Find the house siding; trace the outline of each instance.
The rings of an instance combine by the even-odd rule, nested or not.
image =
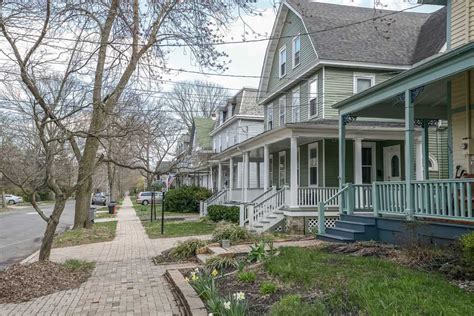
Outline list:
[[[447,142],[448,136],[448,132],[446,128],[429,128],[429,152],[431,156],[435,158],[438,164],[438,171],[430,171],[429,174],[430,179],[444,179],[448,178],[448,146]]]
[[[451,47],[454,48],[461,46],[469,42],[474,41],[474,2],[471,0],[457,0],[451,2],[451,19],[450,23],[451,33]]]

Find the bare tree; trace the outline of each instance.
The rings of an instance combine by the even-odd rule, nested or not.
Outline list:
[[[223,36],[221,30],[232,18],[231,14],[234,7],[251,10],[246,0],[229,0],[213,1],[191,0],[186,1],[176,0],[84,1],[74,0],[62,1],[32,0],[28,1],[0,1],[0,30],[9,49],[2,51],[11,63],[6,69],[17,71],[29,93],[57,127],[69,134],[67,139],[79,164],[77,181],[80,185],[76,194],[75,228],[88,226],[87,213],[90,201],[91,185],[91,175],[97,163],[100,138],[106,133],[109,117],[122,97],[125,90],[132,84],[139,85],[136,69],[141,68],[140,77],[154,78],[165,69],[165,57],[171,46],[187,46],[202,67],[225,71],[225,54],[218,51],[213,44],[221,41]],[[62,73],[62,83],[81,76],[84,82],[90,82],[89,96],[92,107],[88,120],[88,128],[81,134],[68,133],[68,128],[56,119],[44,91],[38,84],[38,76],[59,69]],[[82,148],[77,138],[84,138]]]
[[[230,97],[226,89],[219,85],[211,82],[196,80],[191,82],[183,82],[183,84],[175,85],[170,94],[170,96],[167,100],[167,106],[176,113],[186,127],[190,131],[195,117],[210,117],[216,111],[219,106],[225,105],[226,100]]]

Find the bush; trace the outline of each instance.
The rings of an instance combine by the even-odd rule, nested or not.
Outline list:
[[[263,295],[272,294],[276,292],[278,288],[276,284],[272,282],[268,281],[266,281],[262,283],[260,287],[260,293]]]
[[[206,262],[206,268],[210,271],[211,271],[215,270],[220,271],[228,269],[235,269],[239,266],[237,265],[239,264],[237,260],[231,257],[227,256],[214,256],[216,257],[209,258]]]
[[[211,196],[211,192],[205,188],[194,186],[184,186],[179,188],[170,190],[165,196],[165,206],[167,211],[184,212],[199,212],[199,201],[205,200]]]
[[[242,282],[251,283],[255,281],[256,280],[256,276],[255,272],[249,271],[242,271],[237,274],[238,279]]]
[[[322,303],[318,302],[312,304],[304,303],[298,295],[288,295],[283,298],[271,308],[270,315],[273,316],[310,316],[325,315],[329,315],[325,307]]]
[[[193,256],[196,255],[196,250],[203,247],[207,245],[207,241],[202,240],[198,239],[189,239],[182,242],[178,243],[178,246],[177,246],[171,251],[169,255],[174,258],[181,259],[188,258]]]
[[[463,258],[465,262],[468,266],[474,267],[474,232],[461,236],[460,240],[463,254]]]
[[[237,225],[227,224],[223,224],[217,226],[214,231],[212,236],[213,241],[219,242],[222,240],[230,240],[231,243],[234,243],[240,241],[246,240],[250,238],[250,234],[246,229],[241,227]]]
[[[235,206],[213,205],[212,205],[208,207],[208,215],[211,220],[215,222],[224,221],[235,223],[239,223],[240,209],[239,207]]]

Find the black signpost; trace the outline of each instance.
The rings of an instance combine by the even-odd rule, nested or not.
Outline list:
[[[164,219],[165,203],[165,197],[166,191],[167,190],[163,189],[162,194],[162,206],[161,223],[161,233],[163,236],[164,232]]]

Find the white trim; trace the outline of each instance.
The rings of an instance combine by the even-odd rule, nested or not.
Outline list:
[[[286,44],[279,49],[278,58],[278,70],[279,78],[281,79],[285,77],[287,73],[287,52]],[[281,72],[281,65],[282,67],[281,59],[281,55],[284,50],[285,52],[285,72],[283,75]]]
[[[311,78],[308,82],[308,118],[311,119],[319,116],[319,74],[316,74],[315,76]],[[316,113],[313,115],[311,115],[311,108],[310,104],[311,98],[311,84],[314,82],[316,82]]]
[[[301,153],[300,146],[298,146],[297,149],[297,182],[299,188],[301,185]]]
[[[325,82],[326,78],[325,70],[325,66],[323,66],[322,69],[322,111],[322,118],[325,118],[325,107],[326,103],[325,100],[326,90],[326,86]]]
[[[376,179],[377,175],[376,170],[377,170],[376,157],[376,142],[364,142],[363,140],[362,144],[362,148],[371,148],[372,150],[372,169],[371,180],[372,182],[378,180]],[[362,163],[362,168],[364,166]],[[363,176],[362,179],[363,181]],[[362,162],[362,158],[361,161]]]
[[[291,51],[292,59],[292,69],[294,69],[301,64],[301,37],[299,32],[298,35],[294,36],[292,39],[292,53]],[[295,64],[295,52],[296,54],[295,47],[295,43],[298,38],[299,42],[299,47],[300,45],[299,52],[299,60],[297,64]]]
[[[357,91],[357,80],[361,79],[364,80],[369,80],[371,81],[371,85],[369,88],[373,87],[375,84],[375,74],[371,73],[364,73],[354,72],[353,75],[353,93],[356,94],[363,91]]]
[[[274,167],[273,154],[269,154],[269,187],[272,187],[274,184],[274,177],[273,179],[274,171]]]
[[[308,144],[308,153],[307,151],[308,157],[308,187],[318,187],[319,185],[319,174],[320,170],[319,165],[319,146],[318,142],[316,142]],[[310,158],[311,160],[310,153],[311,149],[314,149],[312,148],[316,148],[316,167],[317,171],[316,180],[316,184],[311,184],[311,175],[310,168],[311,170]]]
[[[439,171],[439,164],[437,159],[433,154],[429,154],[428,158],[431,163],[432,167],[429,167],[429,171],[431,172],[435,172]]]
[[[265,124],[266,130],[272,130],[274,126],[274,115],[273,110],[274,112],[274,106],[273,102],[267,105],[265,110],[266,114],[266,120]],[[270,120],[269,119],[269,114],[271,114],[271,128],[269,125]]]
[[[286,117],[287,113],[287,105],[286,94],[278,98],[278,123],[280,127],[286,124],[287,120]],[[282,120],[282,115],[283,113],[283,123]],[[282,113],[282,108],[283,108],[283,112]],[[283,101],[283,102],[280,101],[284,100]]]
[[[291,97],[291,120],[293,123],[297,122],[301,122],[301,93],[300,86],[298,86],[292,90]],[[296,92],[298,95],[298,101],[297,105],[295,105],[294,100],[295,99],[294,96]],[[298,116],[296,120],[295,119],[295,111],[297,108]]]
[[[237,114],[224,122],[224,123],[214,128],[208,135],[213,136],[224,128],[235,122],[235,121],[239,119],[242,120],[246,120],[257,121],[264,120],[264,115],[243,115]]]
[[[281,187],[281,186],[287,184],[286,177],[287,170],[287,166],[286,151],[284,150],[279,152],[278,153],[278,186]],[[280,162],[280,161],[280,157],[284,157],[284,181],[282,185],[281,177]]]

